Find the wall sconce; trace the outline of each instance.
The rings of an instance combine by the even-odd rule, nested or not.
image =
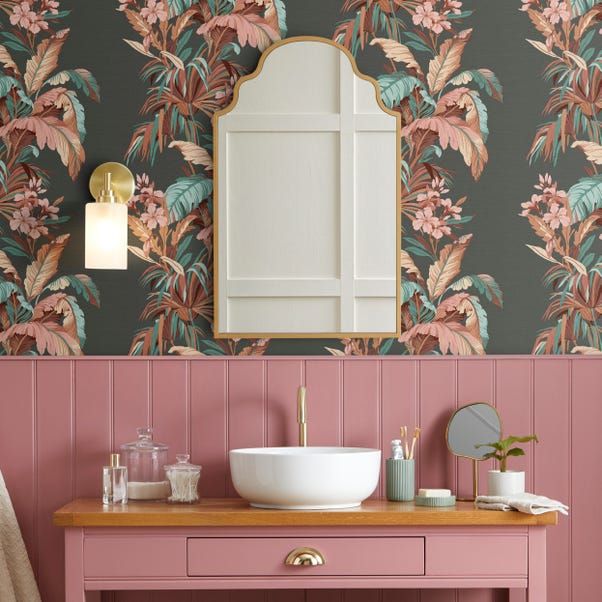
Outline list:
[[[127,243],[128,235],[127,204],[134,192],[135,181],[132,172],[125,166],[115,162],[108,162],[102,164],[95,169],[91,176],[89,185],[90,191],[96,202],[86,204],[85,213],[85,269],[127,269]]]

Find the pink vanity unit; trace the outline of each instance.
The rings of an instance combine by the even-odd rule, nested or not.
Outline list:
[[[354,509],[322,511],[259,510],[238,499],[206,499],[198,505],[177,506],[160,503],[131,503],[124,507],[103,507],[99,500],[79,499],[54,513],[54,524],[65,528],[66,564],[66,602],[98,601],[102,590],[288,589],[335,588],[494,588],[527,589],[528,602],[546,602],[546,527],[557,523],[556,513],[534,516],[511,512],[495,512],[475,509],[472,503],[459,503],[456,507],[440,508],[415,507],[412,503],[369,501]]]

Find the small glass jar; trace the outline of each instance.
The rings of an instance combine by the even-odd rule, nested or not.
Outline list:
[[[186,454],[175,455],[177,460],[176,464],[165,466],[165,472],[171,486],[171,494],[168,499],[169,502],[176,503],[193,503],[199,501],[198,488],[199,479],[202,467],[188,462],[190,455]]]
[[[169,496],[170,490],[169,482],[165,478],[163,467],[167,461],[168,455],[168,446],[152,441],[152,429],[148,427],[137,428],[138,437],[136,441],[121,446],[124,463],[128,470],[128,500],[164,500]]]

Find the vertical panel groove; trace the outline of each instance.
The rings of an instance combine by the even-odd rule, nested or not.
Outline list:
[[[32,362],[32,429],[33,433],[32,442],[32,452],[34,461],[33,470],[33,518],[32,522],[33,528],[33,540],[39,543],[39,528],[38,521],[39,501],[38,464],[39,466],[38,449],[38,416],[37,381],[37,361]],[[39,544],[35,546],[35,556],[32,564],[37,577],[39,574],[39,565],[40,561]]]
[[[572,455],[573,449],[573,370],[575,363],[572,359],[569,362],[569,387],[568,391],[569,399],[569,426],[568,430],[569,444],[569,459],[568,466],[569,502],[571,510],[574,506],[573,491],[573,459]],[[573,521],[569,521],[568,525],[569,533],[569,548],[568,552],[569,564],[569,585],[568,589],[570,598],[570,602],[578,602],[573,599],[573,579],[574,575],[573,556]]]
[[[186,453],[192,456],[192,431],[191,408],[191,378],[190,361],[186,360],[185,362],[186,382],[186,405],[185,409],[186,417]]]
[[[75,365],[73,360],[69,361],[70,377],[70,409],[71,413],[70,420],[70,448],[71,464],[70,468],[71,472],[71,493],[73,499],[76,495],[76,435],[75,431],[76,425],[75,418],[76,420],[75,387]]]
[[[111,452],[115,452],[115,434],[114,430],[115,420],[115,391],[114,368],[114,362],[112,359],[109,363],[109,381],[110,379],[109,393],[110,397],[109,402],[109,436]]]

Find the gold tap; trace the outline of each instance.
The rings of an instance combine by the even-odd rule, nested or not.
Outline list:
[[[307,417],[306,394],[306,388],[303,386],[299,386],[297,394],[297,420],[299,427],[299,447],[307,447]]]

